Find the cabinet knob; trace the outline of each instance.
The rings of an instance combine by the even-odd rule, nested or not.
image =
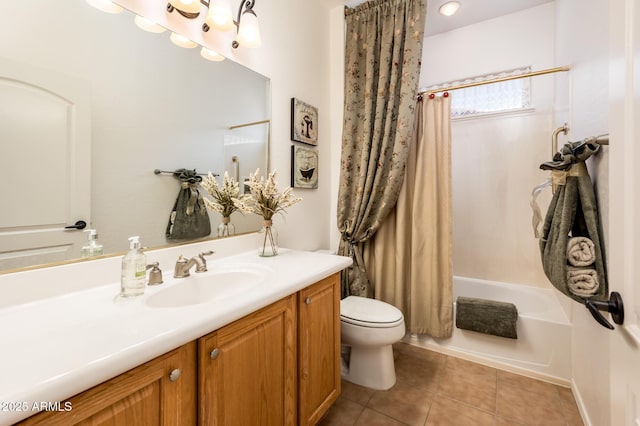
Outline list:
[[[212,350],[210,354],[210,358],[213,360],[217,359],[218,355],[219,357],[220,352],[219,348],[216,348]]]
[[[180,369],[175,369],[171,371],[169,375],[169,380],[172,382],[174,382],[178,380],[181,374],[181,373]]]
[[[309,305],[311,302],[311,298],[309,297],[308,296],[305,300],[305,304]]]

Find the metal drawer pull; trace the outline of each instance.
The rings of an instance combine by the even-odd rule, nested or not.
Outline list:
[[[175,369],[171,371],[169,375],[169,378],[171,382],[174,382],[178,380],[181,374],[181,373],[180,369]]]
[[[220,353],[220,350],[217,348],[216,348],[212,350],[210,354],[210,358],[213,360],[217,359]]]
[[[305,304],[309,305],[311,302],[311,298],[309,297],[308,296],[305,300]]]

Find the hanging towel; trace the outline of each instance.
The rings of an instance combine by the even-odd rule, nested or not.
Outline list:
[[[569,264],[576,267],[583,267],[591,265],[595,262],[595,247],[593,241],[586,237],[573,237],[568,240],[567,250],[566,254]]]
[[[566,143],[561,152],[555,154],[553,162],[542,163],[540,169],[551,170],[554,181],[555,191],[546,215],[540,247],[543,269],[550,282],[561,292],[571,298],[583,303],[584,297],[573,292],[569,289],[567,277],[567,251],[569,239],[573,237],[588,237],[593,243],[595,259],[591,267],[596,273],[599,285],[591,296],[604,298],[608,296],[605,265],[604,248],[600,235],[601,231],[594,189],[584,161],[600,149],[600,145],[581,142]]]
[[[518,315],[516,306],[511,303],[501,302],[483,299],[462,297],[456,298],[456,327],[458,328],[506,338],[517,339],[517,329],[516,324]]]
[[[575,295],[583,297],[591,297],[598,293],[599,285],[598,275],[595,269],[589,268],[583,268],[567,267],[567,281],[569,289]]]
[[[210,221],[203,198],[198,189],[202,177],[198,175],[195,170],[179,169],[173,175],[181,181],[181,188],[170,215],[166,230],[166,238],[170,240],[189,239],[205,237],[211,233],[211,228]]]

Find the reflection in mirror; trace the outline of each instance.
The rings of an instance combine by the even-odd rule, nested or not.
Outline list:
[[[168,41],[169,33],[155,34],[141,31],[134,24],[134,16],[126,11],[118,15],[102,13],[80,0],[49,1],[22,0],[0,3],[0,37],[10,42],[0,44],[0,136],[4,152],[0,159],[0,195],[4,200],[0,215],[0,270],[79,258],[89,233],[63,229],[81,219],[87,222],[87,229],[96,229],[105,254],[127,250],[129,236],[139,235],[143,246],[150,247],[167,245],[165,234],[171,211],[180,190],[180,182],[170,174],[154,174],[155,169],[170,171],[182,168],[218,174],[219,184],[225,171],[241,181],[258,168],[266,171],[269,133],[268,79],[229,60],[214,62],[204,60],[197,49],[181,49]],[[260,219],[236,212],[230,217],[237,233],[258,230]],[[221,216],[210,211],[212,237],[216,236]]]

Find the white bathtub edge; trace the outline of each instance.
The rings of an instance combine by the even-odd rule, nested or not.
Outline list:
[[[426,342],[417,341],[411,338],[411,335],[406,335],[402,341],[413,346],[424,348],[436,352],[462,359],[478,363],[484,365],[527,377],[543,381],[568,388],[573,388],[571,381],[522,368],[517,367],[488,358],[463,351]]]

